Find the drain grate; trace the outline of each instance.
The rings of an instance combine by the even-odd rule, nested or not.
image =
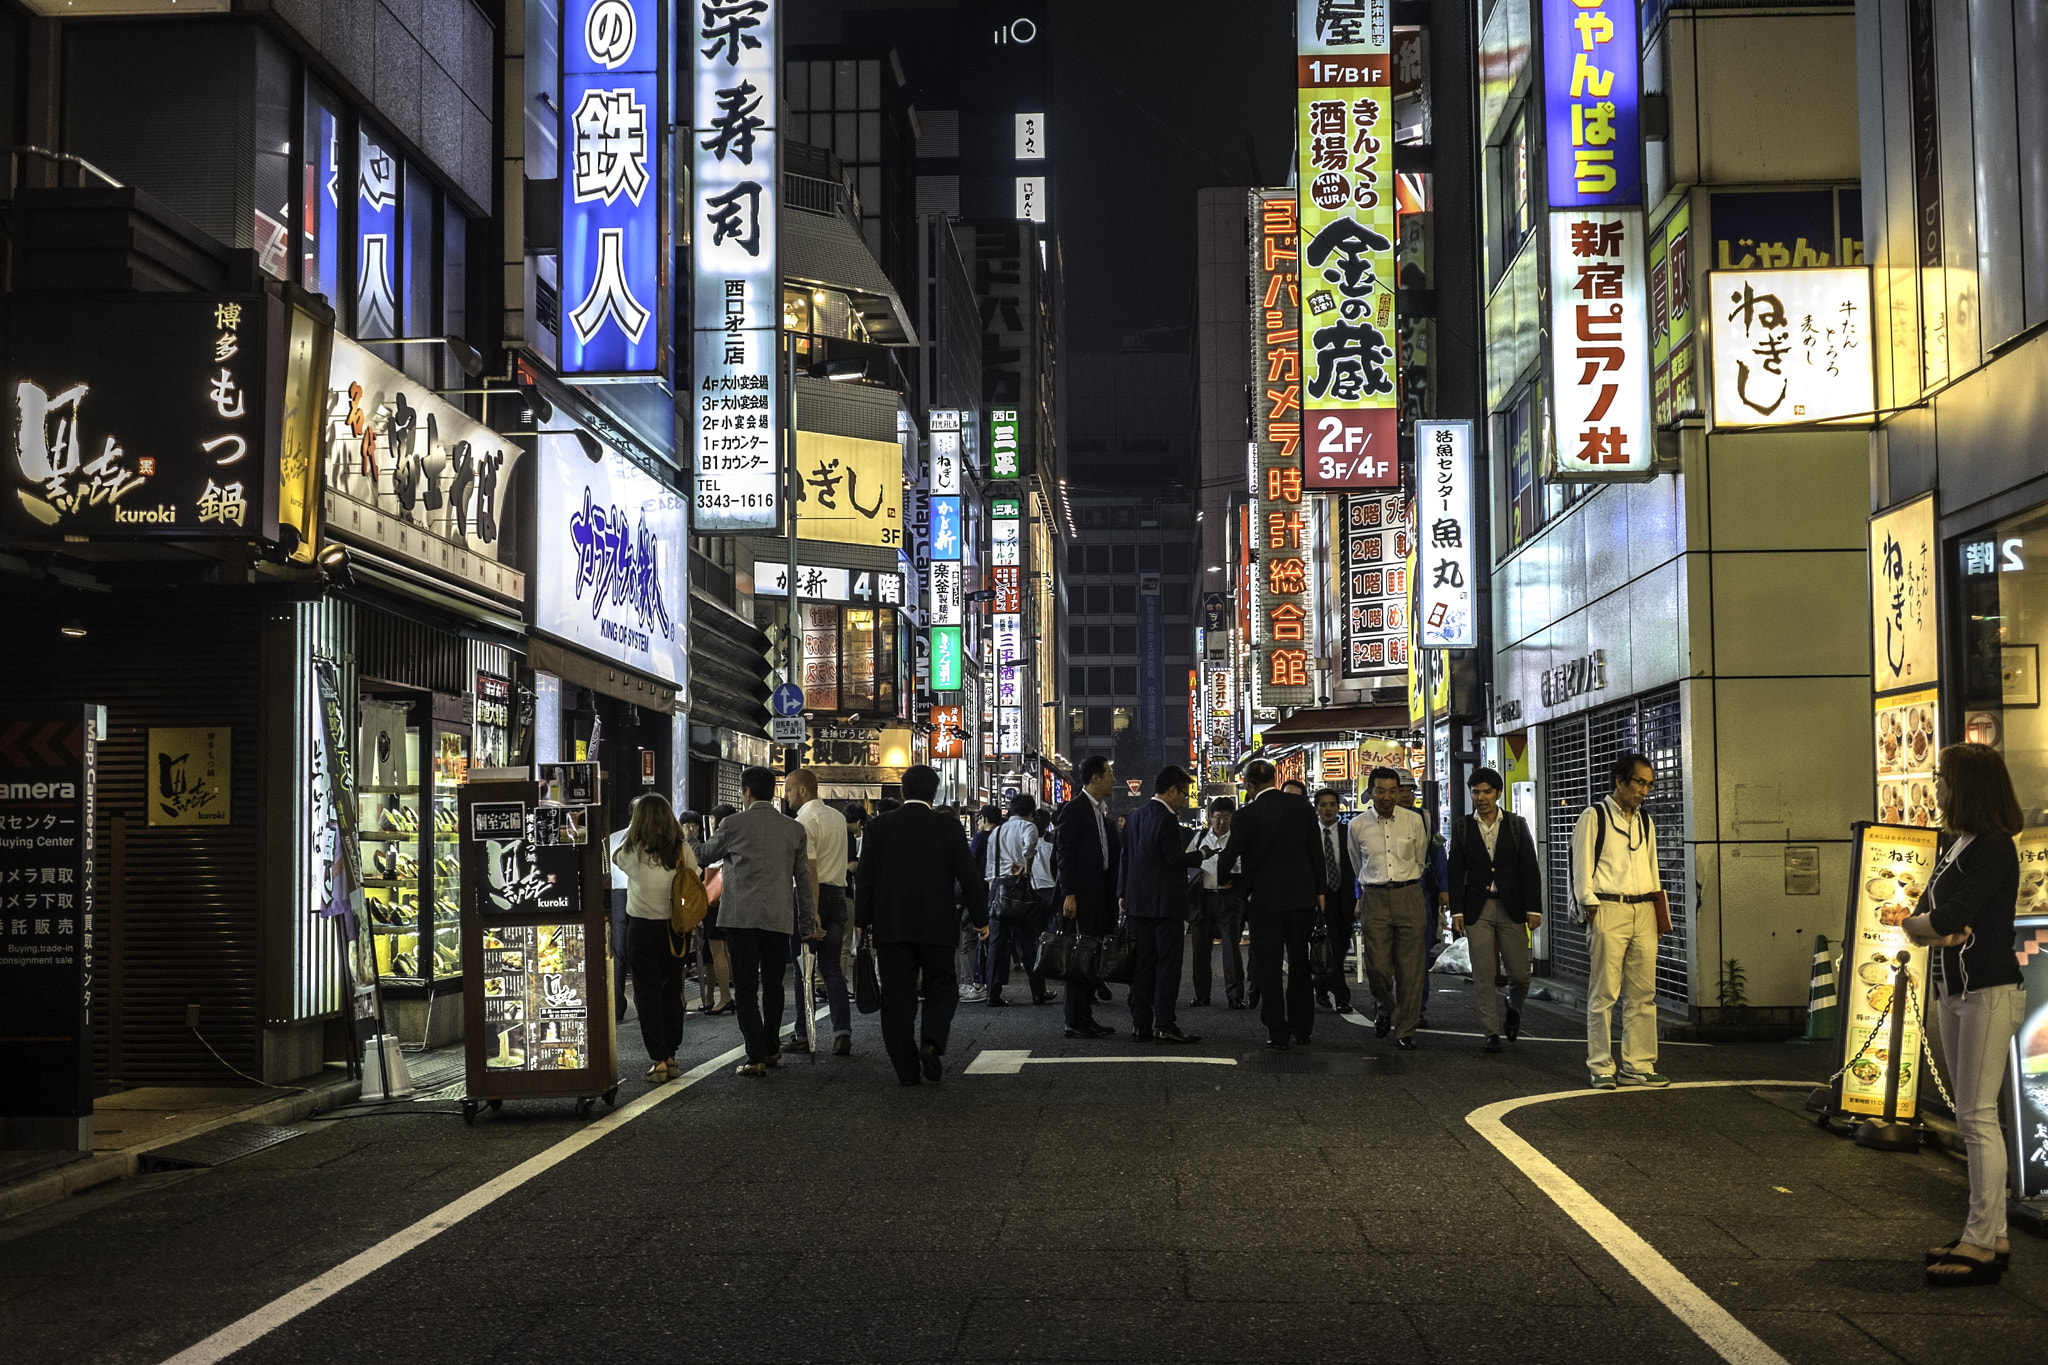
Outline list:
[[[214,1167],[303,1135],[303,1130],[239,1121],[151,1151],[140,1157],[139,1166],[142,1173],[197,1167]]]
[[[452,1059],[425,1061],[408,1060],[408,1070],[416,1093],[439,1091],[466,1079],[466,1061],[458,1056]]]

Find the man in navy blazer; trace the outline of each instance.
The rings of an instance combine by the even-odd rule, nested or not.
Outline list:
[[[1055,870],[1065,918],[1075,920],[1078,933],[1103,937],[1115,932],[1118,919],[1117,891],[1121,841],[1106,804],[1114,783],[1109,760],[1100,754],[1083,760],[1079,773],[1083,791],[1062,808],[1055,834]],[[1096,1023],[1092,1016],[1093,984],[1088,982],[1073,983],[1064,995],[1066,1036],[1080,1039],[1105,1038],[1117,1030]]]
[[[1268,1047],[1280,1051],[1310,1040],[1315,1017],[1308,953],[1314,918],[1325,907],[1327,879],[1314,811],[1305,797],[1274,790],[1275,768],[1268,760],[1251,760],[1242,771],[1252,797],[1233,820],[1229,844],[1216,862],[1219,879],[1235,870],[1244,888]],[[1286,964],[1286,986],[1282,992],[1282,957]]]
[[[1125,847],[1120,894],[1135,942],[1134,971],[1129,998],[1136,1040],[1188,1045],[1200,1040],[1178,1030],[1174,1005],[1181,980],[1189,869],[1201,867],[1203,853],[1187,850],[1188,832],[1179,824],[1179,814],[1186,806],[1193,779],[1185,770],[1170,764],[1157,774],[1153,798],[1128,816],[1124,836]]]

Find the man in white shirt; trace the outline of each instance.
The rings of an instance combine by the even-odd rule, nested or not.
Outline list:
[[[989,1008],[1008,1005],[1001,992],[1008,986],[1013,960],[1024,965],[1033,1003],[1050,1003],[1058,998],[1033,969],[1037,940],[1043,931],[1036,894],[1031,895],[1028,910],[1013,895],[1011,904],[1004,901],[1006,879],[1020,878],[1028,891],[1041,836],[1035,818],[1036,798],[1021,792],[1008,801],[1008,818],[989,837],[983,873],[989,889],[989,907],[992,923],[988,982],[984,1004]]]
[[[1401,776],[1394,769],[1374,767],[1369,776],[1371,803],[1347,827],[1352,864],[1361,887],[1359,906],[1366,954],[1366,969],[1377,1007],[1376,1036],[1383,1037],[1394,1031],[1399,1049],[1415,1051],[1426,955],[1428,914],[1421,883],[1429,848],[1429,835],[1419,812],[1400,804]]]
[[[1656,1071],[1657,1047],[1655,969],[1660,927],[1656,894],[1661,890],[1654,825],[1640,809],[1654,782],[1654,768],[1641,754],[1625,753],[1612,766],[1613,793],[1581,814],[1573,834],[1573,901],[1587,927],[1591,961],[1587,1006],[1588,1066],[1593,1087],[1612,1090],[1616,1085],[1662,1087],[1671,1083]],[[1618,997],[1624,1001],[1622,1056],[1618,1073],[1611,1047],[1611,1014]]]
[[[1190,925],[1193,991],[1191,1006],[1208,1007],[1212,988],[1212,946],[1220,937],[1222,944],[1224,987],[1228,1009],[1246,1009],[1244,969],[1239,943],[1244,923],[1243,897],[1224,885],[1219,885],[1217,857],[1226,847],[1236,806],[1230,797],[1218,797],[1209,806],[1207,827],[1188,845],[1191,851],[1198,848],[1206,855],[1202,863],[1197,906]]]
[[[825,928],[825,939],[814,944],[826,987],[828,1012],[833,1032],[833,1054],[851,1056],[851,1011],[841,950],[847,936],[847,902],[845,893],[849,842],[845,818],[819,798],[816,774],[802,767],[785,778],[785,799],[806,834],[808,868],[819,922]],[[806,999],[794,1013],[794,1032],[797,1043],[807,1045],[815,1003]],[[792,957],[801,950],[801,941],[792,936]]]

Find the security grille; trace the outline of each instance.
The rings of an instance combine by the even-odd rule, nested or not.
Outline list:
[[[1644,755],[1653,766],[1657,782],[1643,808],[1656,828],[1660,879],[1670,903],[1674,932],[1660,943],[1657,967],[1658,998],[1681,1009],[1689,1004],[1689,876],[1686,864],[1680,697],[1674,687],[1544,726],[1546,865],[1552,971],[1560,975],[1586,978],[1590,971],[1590,952],[1585,927],[1570,920],[1571,838],[1579,813],[1612,788],[1606,773],[1617,756],[1632,749]]]

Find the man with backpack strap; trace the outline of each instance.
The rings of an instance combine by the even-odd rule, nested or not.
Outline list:
[[[1586,925],[1591,961],[1587,1006],[1588,1064],[1592,1087],[1612,1090],[1616,1085],[1662,1087],[1671,1083],[1656,1071],[1657,1045],[1655,970],[1663,909],[1654,825],[1640,807],[1654,784],[1654,769],[1646,758],[1633,752],[1620,755],[1611,768],[1613,792],[1580,815],[1573,833],[1573,903],[1578,918]],[[1624,1000],[1622,1054],[1618,1070],[1612,1051],[1610,1019],[1617,998]]]
[[[1033,969],[1038,936],[1043,932],[1038,897],[1032,886],[1032,872],[1040,841],[1034,796],[1021,793],[1009,799],[1007,820],[992,833],[987,843],[983,872],[989,891],[989,907],[992,925],[988,979],[985,1004],[990,1008],[1007,1005],[1001,993],[1008,984],[1013,958],[1024,965],[1033,1003],[1049,1003],[1057,998]]]

